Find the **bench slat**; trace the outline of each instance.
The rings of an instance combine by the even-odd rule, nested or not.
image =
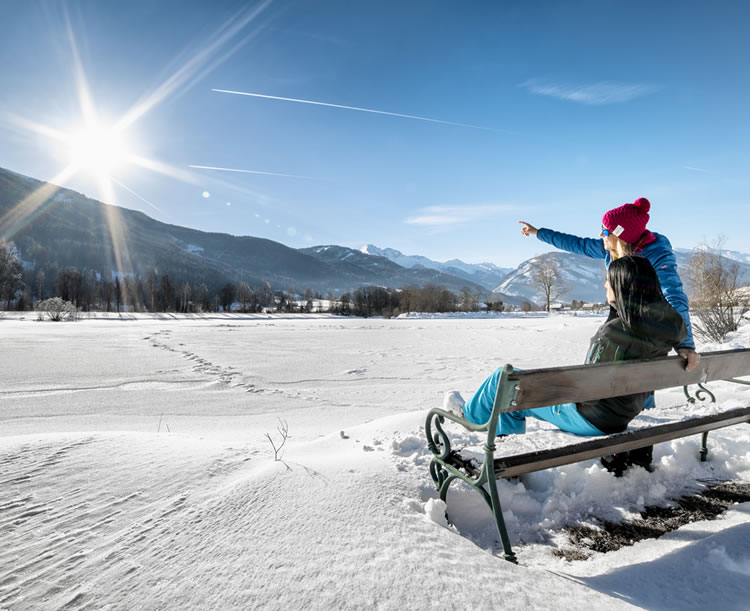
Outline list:
[[[675,356],[645,361],[632,361],[519,371],[510,374],[509,381],[521,383],[514,404],[507,412],[571,402],[578,402],[688,385],[744,376],[750,369],[750,349],[702,353],[697,367],[688,373],[684,369],[684,359]]]
[[[499,477],[509,477],[513,476],[600,457],[609,454],[627,451],[686,436],[725,427],[744,422],[750,422],[750,406],[731,410],[718,414],[695,418],[685,421],[653,426],[642,429],[557,448],[498,458],[494,462],[495,474]]]

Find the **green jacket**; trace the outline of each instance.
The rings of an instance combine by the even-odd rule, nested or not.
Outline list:
[[[656,358],[667,355],[673,347],[679,346],[684,340],[687,332],[683,318],[665,301],[660,303],[651,304],[642,324],[629,327],[619,318],[612,319],[601,326],[592,339],[585,363],[592,364],[603,362]],[[651,393],[645,392],[578,403],[577,408],[579,412],[586,420],[605,433],[614,433],[624,431],[631,420],[640,413],[646,400]]]

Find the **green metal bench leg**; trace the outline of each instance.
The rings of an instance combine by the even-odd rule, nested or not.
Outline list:
[[[707,459],[708,450],[707,448],[707,444],[708,430],[702,433],[701,447],[700,450],[700,461],[704,463]]]
[[[474,485],[460,477],[449,473],[438,485],[439,497],[443,502],[447,502],[447,496],[448,490],[453,481],[457,479],[462,479],[479,493],[485,501],[492,512],[498,534],[502,543],[504,551],[504,558],[510,562],[517,563],[517,559],[512,549],[504,520],[497,490],[497,483],[494,476],[490,468],[491,477],[487,478],[486,468],[483,468],[484,476],[480,477],[479,481],[486,480],[489,492],[481,485]]]
[[[487,484],[489,488],[489,494],[491,501],[491,507],[497,530],[504,549],[504,558],[509,561],[517,564],[517,558],[512,550],[504,519],[497,489],[497,482],[494,475],[493,462],[485,463],[485,469],[488,470],[487,475]]]
[[[453,480],[458,479],[457,477],[452,475],[448,475],[443,481],[438,488],[439,498],[444,502],[446,502],[448,489]]]

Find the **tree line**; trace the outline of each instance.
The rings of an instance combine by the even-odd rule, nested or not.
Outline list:
[[[58,269],[25,267],[15,246],[11,243],[0,243],[0,306],[7,310],[29,310],[42,301],[57,297],[77,311],[97,311],[110,312],[133,311],[197,313],[202,312],[237,311],[249,313],[266,311],[293,312],[326,311],[344,315],[371,316],[395,316],[402,312],[439,312],[474,311],[480,309],[481,295],[465,288],[457,295],[444,287],[436,285],[395,289],[373,286],[365,286],[338,296],[331,291],[325,296],[309,287],[300,296],[293,286],[285,290],[273,289],[269,282],[252,287],[246,282],[229,282],[217,287],[210,287],[205,283],[177,279],[154,268],[144,275],[119,275],[109,278],[92,270],[69,266]],[[501,311],[505,308],[501,300],[489,305],[490,309]]]

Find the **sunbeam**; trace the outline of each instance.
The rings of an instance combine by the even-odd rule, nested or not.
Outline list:
[[[17,233],[43,211],[45,204],[49,204],[56,193],[60,188],[56,183],[62,182],[72,176],[76,172],[72,166],[68,166],[49,181],[45,183],[28,195],[9,210],[0,218],[0,239],[7,241],[11,240]]]
[[[89,125],[97,122],[95,109],[85,72],[80,56],[77,43],[67,11],[63,11],[65,19],[66,29],[71,50],[73,65],[73,70],[79,104],[80,105],[84,124]]]
[[[126,234],[126,226],[122,219],[122,215],[121,208],[116,205],[116,197],[112,183],[112,179],[108,176],[100,176],[100,188],[111,205],[104,206],[104,210],[115,259],[115,269],[118,274],[133,271],[129,250],[128,241]]]
[[[154,91],[146,96],[120,118],[116,124],[117,128],[126,128],[132,124],[158,104],[184,86],[201,78],[232,56],[249,38],[244,39],[241,43],[234,46],[231,50],[209,65],[210,61],[222,47],[261,14],[272,0],[266,0],[259,5],[251,9],[243,9],[224,23],[217,31],[209,44],[193,56]]]
[[[36,133],[45,137],[63,142],[67,139],[67,134],[61,130],[36,122],[30,120],[26,118],[6,111],[3,115],[8,123],[22,128],[30,132]]]
[[[136,155],[130,155],[127,160],[133,164],[149,170],[181,181],[193,185],[197,185],[201,183],[194,175],[180,168],[155,160]]]

